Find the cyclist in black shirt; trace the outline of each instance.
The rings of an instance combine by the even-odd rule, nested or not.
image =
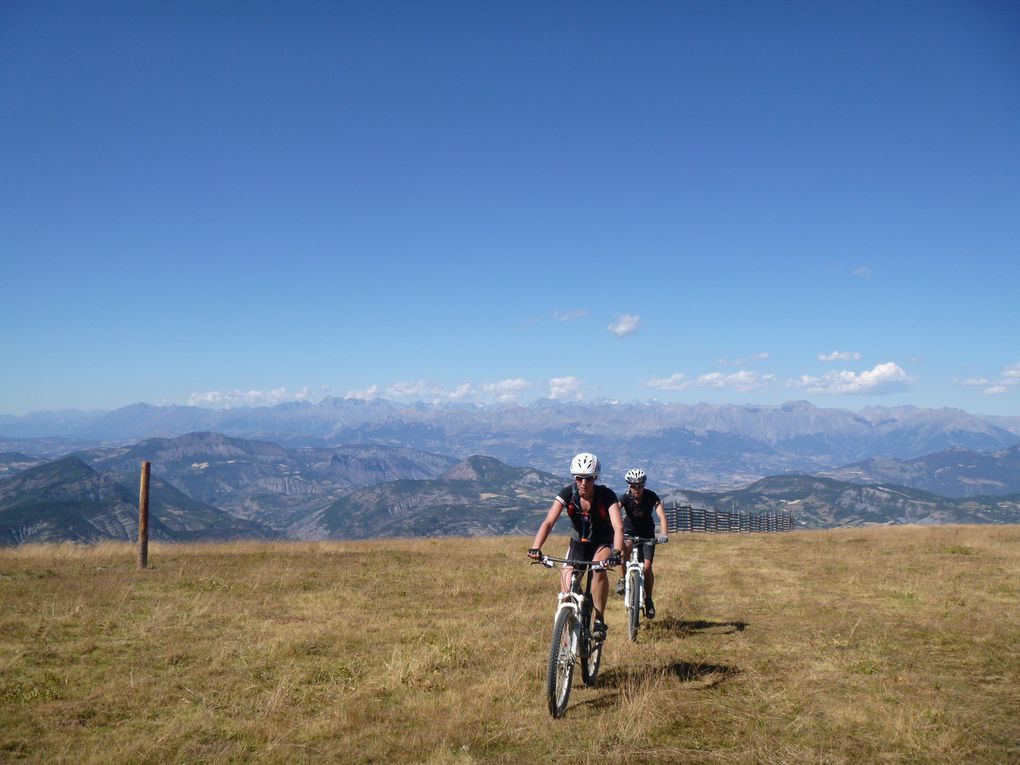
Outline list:
[[[621,497],[620,503],[624,512],[623,516],[625,535],[651,539],[664,543],[668,540],[668,524],[662,502],[656,493],[645,488],[647,477],[643,470],[635,468],[627,472],[625,478],[629,486],[628,492]],[[640,545],[639,558],[644,564],[645,612],[648,619],[656,617],[652,594],[654,583],[654,576],[652,568],[656,542],[647,542]],[[623,594],[625,587],[624,579],[620,578],[616,587],[617,594]],[[658,516],[661,532],[659,536],[655,537],[655,521],[652,513]],[[626,542],[622,556],[629,559],[632,542]]]
[[[600,469],[599,459],[592,453],[580,453],[574,457],[570,466],[575,482],[564,487],[554,499],[534,539],[533,545],[527,555],[534,560],[540,559],[542,545],[545,541],[565,508],[573,526],[570,545],[565,558],[579,560],[614,560],[613,565],[620,565],[623,542],[623,524],[616,494],[610,488],[596,483]],[[594,576],[592,587],[592,597],[596,615],[593,633],[596,639],[604,639],[606,634],[604,615],[609,586],[606,571],[597,571]],[[561,577],[561,585],[564,592],[569,590],[572,568],[564,567]]]

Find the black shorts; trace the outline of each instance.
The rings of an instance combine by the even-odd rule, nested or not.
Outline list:
[[[572,560],[593,560],[596,553],[603,548],[611,548],[611,542],[607,541],[595,541],[583,542],[572,539],[565,557]]]
[[[650,563],[654,560],[656,541],[646,542],[638,545],[638,559],[642,562],[647,561]]]

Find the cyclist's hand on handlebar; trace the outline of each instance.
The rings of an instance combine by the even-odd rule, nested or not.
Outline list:
[[[666,534],[660,534],[657,538],[656,542],[660,544],[664,544],[668,542],[668,535]]]
[[[615,567],[621,565],[622,561],[621,556],[621,551],[613,549],[610,556],[606,561],[606,564],[611,567]]]
[[[531,560],[537,561],[541,559],[542,555],[540,548],[532,548],[528,550],[527,555]]]

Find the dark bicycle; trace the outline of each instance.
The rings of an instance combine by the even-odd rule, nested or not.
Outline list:
[[[593,572],[611,568],[606,561],[571,560],[543,555],[537,562],[551,569],[557,563],[572,567],[570,587],[568,592],[560,592],[555,616],[547,671],[546,686],[549,712],[556,719],[565,713],[571,688],[575,663],[580,662],[582,679],[586,686],[593,686],[597,678],[602,652],[603,642],[593,636],[595,613],[591,592]]]

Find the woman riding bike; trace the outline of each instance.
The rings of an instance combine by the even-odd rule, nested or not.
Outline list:
[[[564,487],[554,499],[534,539],[533,545],[527,555],[534,560],[541,559],[541,545],[546,541],[561,513],[565,508],[572,525],[571,541],[565,558],[576,560],[608,560],[614,565],[620,565],[623,542],[623,525],[616,493],[607,487],[596,483],[600,470],[599,460],[593,453],[579,453],[572,459],[571,470],[575,482]],[[595,573],[592,585],[592,596],[596,617],[593,633],[597,639],[604,640],[606,633],[604,613],[608,595],[608,579],[604,570]],[[561,578],[561,587],[565,593],[569,588],[572,569],[564,568]]]
[[[661,532],[657,538],[657,542],[667,542],[668,524],[662,502],[656,493],[645,488],[647,476],[643,470],[634,467],[626,473],[625,477],[630,489],[619,501],[624,513],[624,529],[627,536],[650,539],[655,538],[655,520],[653,514],[658,516]],[[648,620],[656,617],[652,594],[654,583],[654,576],[652,568],[655,551],[655,542],[648,542],[641,545],[639,551],[644,567],[645,613]],[[620,578],[615,590],[619,595],[624,593],[624,580]],[[625,542],[623,558],[629,557],[631,542]]]

